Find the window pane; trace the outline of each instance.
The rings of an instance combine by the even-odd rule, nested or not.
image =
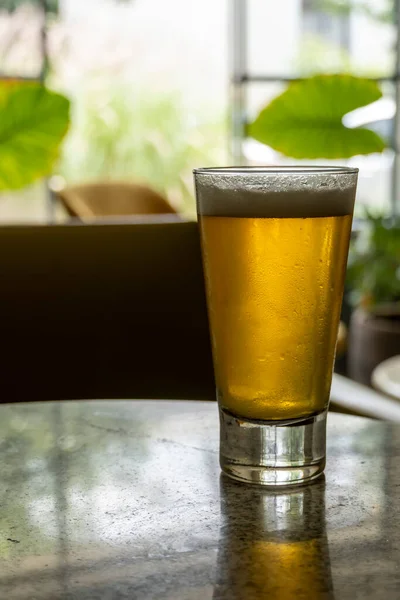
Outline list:
[[[0,75],[34,77],[38,77],[40,74],[42,63],[40,40],[40,33],[43,21],[43,14],[39,7],[29,3],[23,3],[11,13],[2,8],[0,2]]]
[[[319,72],[333,72],[346,71],[369,76],[391,76],[395,69],[395,28],[393,14],[393,0],[283,0],[271,3],[260,0],[248,0],[248,67],[250,74],[265,75],[296,76]]]
[[[281,0],[277,2],[266,2],[262,0],[248,0],[248,26],[247,30],[248,44],[248,69],[251,74],[259,74],[280,76],[291,75],[295,69],[295,60],[301,38],[301,2],[297,0]]]

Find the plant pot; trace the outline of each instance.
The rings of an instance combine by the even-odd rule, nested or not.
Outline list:
[[[371,384],[371,375],[374,368],[383,361],[395,355],[400,354],[400,310],[398,305],[387,305],[370,311],[360,308],[356,309],[351,317],[348,354],[348,374],[354,380],[367,385]]]

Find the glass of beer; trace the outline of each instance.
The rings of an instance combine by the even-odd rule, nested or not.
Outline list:
[[[300,484],[318,477],[325,467],[326,422],[356,190],[358,170],[344,167],[228,167],[198,169],[194,171],[200,232],[220,420],[220,463],[223,471],[236,480],[271,486]]]

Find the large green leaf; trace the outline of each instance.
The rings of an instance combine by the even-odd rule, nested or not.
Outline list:
[[[69,100],[62,95],[49,91],[39,84],[33,83],[24,83],[14,84],[1,83],[0,88],[0,190],[21,188],[50,173],[54,164],[58,157],[61,143],[68,129],[69,121]]]
[[[262,110],[256,119],[249,127],[249,135],[258,141],[268,145],[287,156],[299,159],[342,158],[382,151],[386,144],[378,134],[364,128],[351,129],[344,126],[342,120],[345,115],[355,109],[369,104],[379,99],[382,95],[379,86],[373,81],[348,75],[317,75],[304,80],[291,83],[285,91]]]

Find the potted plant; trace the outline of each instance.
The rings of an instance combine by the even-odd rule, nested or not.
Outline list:
[[[348,355],[348,370],[350,377],[362,383],[370,384],[372,371],[382,361],[400,353],[400,219],[391,219],[367,214],[365,224],[352,243],[349,257],[348,274],[348,282],[351,289],[349,296],[350,301],[356,308],[352,315],[350,329],[350,337]]]

